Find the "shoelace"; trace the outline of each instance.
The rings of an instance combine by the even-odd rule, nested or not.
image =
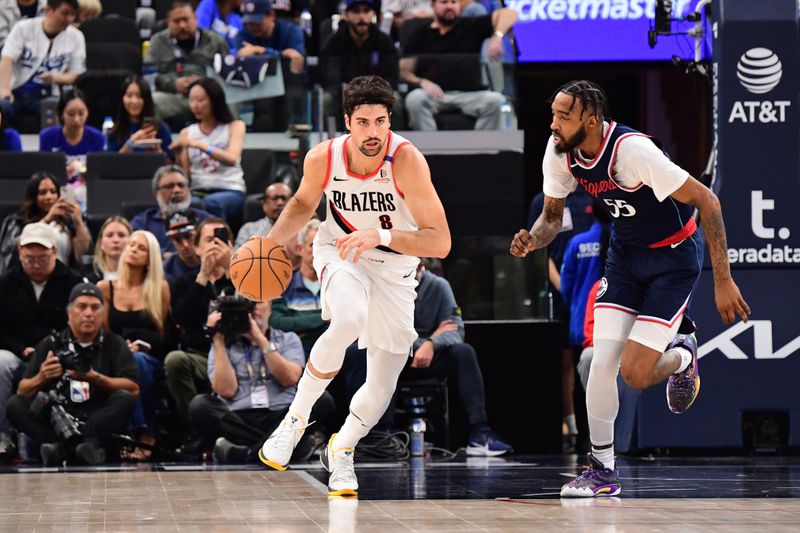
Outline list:
[[[334,454],[333,459],[335,467],[334,470],[338,479],[348,481],[355,479],[353,455],[348,456],[343,453],[341,454]]]
[[[284,419],[281,424],[278,432],[274,434],[276,448],[284,448],[290,445],[293,446],[295,443],[291,441],[295,434],[300,434],[315,422],[312,422],[304,426],[297,428],[290,422]]]

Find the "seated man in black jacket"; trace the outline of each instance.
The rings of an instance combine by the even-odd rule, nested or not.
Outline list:
[[[188,430],[188,404],[199,390],[209,390],[207,366],[211,341],[205,329],[210,303],[222,294],[234,294],[234,289],[229,278],[229,261],[233,251],[232,230],[221,218],[213,217],[204,220],[197,226],[194,245],[201,265],[193,271],[180,277],[171,284],[173,318],[178,327],[180,349],[169,353],[165,360],[165,371],[168,388],[175,401],[176,411],[184,425]],[[224,240],[214,235],[216,230],[226,231],[227,236]]]
[[[385,79],[396,89],[399,75],[399,55],[390,37],[383,33],[372,21],[376,14],[374,0],[346,0],[346,9],[338,29],[322,46],[320,51],[324,85],[329,100],[326,104],[326,115],[335,115],[341,124],[343,130],[343,112],[341,108],[342,87],[355,77],[366,75],[378,75]],[[392,112],[395,117],[399,111],[398,104],[403,100],[398,97]]]
[[[4,406],[16,389],[16,385],[25,370],[25,364],[34,352],[34,347],[52,331],[63,329],[66,325],[65,309],[70,290],[82,280],[80,276],[58,261],[55,246],[56,234],[49,225],[42,223],[34,223],[24,226],[17,249],[21,264],[0,277],[0,300],[7,311],[0,322],[0,455],[8,456],[14,453],[13,441],[10,437],[10,427],[6,420]]]
[[[87,283],[80,283],[71,290],[67,308],[68,328],[47,337],[37,345],[15,396],[9,400],[6,410],[10,422],[40,446],[40,452],[45,466],[57,466],[72,453],[81,461],[90,465],[103,464],[107,458],[102,444],[110,434],[124,431],[130,420],[139,391],[137,366],[125,339],[112,333],[101,331],[104,301],[102,292],[97,286]]]

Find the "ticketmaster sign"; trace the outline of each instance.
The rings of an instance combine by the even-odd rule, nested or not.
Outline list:
[[[655,0],[507,0],[507,6],[517,10],[519,14],[519,21],[514,28],[521,53],[519,61],[528,62],[639,61],[670,60],[674,54],[686,59],[693,56],[693,45],[687,37],[659,37],[657,46],[652,50],[647,43],[647,32],[655,16]],[[673,0],[673,18],[681,18],[692,12],[697,0]],[[688,23],[673,23],[673,31],[685,31],[693,26]],[[703,49],[704,56],[710,55],[710,37]]]

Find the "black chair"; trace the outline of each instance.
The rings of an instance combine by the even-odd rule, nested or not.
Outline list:
[[[166,163],[164,155],[159,153],[147,154],[91,153],[87,157],[87,209],[89,213],[100,217],[114,215],[121,212],[123,202],[140,202],[150,204],[154,203],[151,183],[155,170]]]
[[[124,93],[123,81],[130,75],[141,71],[142,61],[139,46],[128,43],[117,42],[113,43],[91,43],[86,45],[87,53],[87,70],[79,79],[77,85],[84,92],[91,103],[88,124],[100,128],[105,116],[116,116]]]
[[[262,208],[263,200],[263,195],[249,195],[246,200],[243,211],[243,223],[259,220],[265,216]]]
[[[268,149],[243,149],[241,159],[241,166],[243,170],[247,195],[262,195],[267,187],[275,181],[275,170],[276,162],[274,152]]]
[[[139,201],[133,202],[126,201],[122,202],[120,210],[120,215],[129,221],[136,215],[144,211],[158,206],[152,200],[148,202],[143,202]]]
[[[19,205],[22,201],[29,179],[34,173],[44,171],[48,172],[55,176],[60,184],[66,183],[66,156],[60,152],[0,152],[0,190],[6,200],[17,201]]]
[[[134,23],[136,6],[134,1],[130,16],[125,15],[117,17],[102,17],[82,22],[79,28],[84,34],[85,40],[87,45],[91,43],[128,43],[140,47],[140,34],[135,22]],[[105,13],[108,0],[103,0],[104,11]],[[118,1],[108,3],[117,3]]]
[[[103,9],[104,18],[114,19],[115,18],[123,18],[131,21],[135,20],[136,14],[136,9],[138,6],[138,0],[101,0],[101,2]]]
[[[425,440],[441,448],[450,449],[450,417],[448,383],[446,379],[433,378],[406,381],[402,380],[398,382],[396,390],[394,426],[398,428],[409,428],[414,418],[423,418],[427,424]]]

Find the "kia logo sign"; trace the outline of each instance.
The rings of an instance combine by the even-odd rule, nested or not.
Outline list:
[[[750,92],[756,94],[766,94],[779,84],[782,74],[782,65],[777,55],[769,49],[761,47],[748,49],[740,58],[737,65],[737,76],[742,86]]]

